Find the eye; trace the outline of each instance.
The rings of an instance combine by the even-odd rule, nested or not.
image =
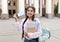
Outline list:
[[[30,11],[33,12],[33,10]]]
[[[28,12],[30,12],[28,11],[33,12],[33,10],[27,10]]]

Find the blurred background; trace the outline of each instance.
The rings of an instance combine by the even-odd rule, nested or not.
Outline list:
[[[15,22],[13,18],[13,14],[17,13],[15,14],[19,15],[17,14],[21,15],[19,17],[20,22],[22,21],[20,20],[26,17],[23,15],[26,15],[22,13],[25,13],[25,9],[29,6],[31,6],[35,7],[35,17],[39,18],[42,26],[42,28],[48,28],[50,30],[51,34],[50,38],[44,41],[47,42],[60,42],[60,0],[0,0],[0,42],[21,42],[19,41],[23,42],[23,40],[21,38],[21,32],[23,31],[18,31],[18,30],[15,25]]]

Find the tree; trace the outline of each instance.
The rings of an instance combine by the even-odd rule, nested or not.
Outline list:
[[[59,4],[58,2],[54,9],[54,13],[55,15],[58,14],[58,4]]]
[[[2,12],[2,9],[0,9],[0,16]]]

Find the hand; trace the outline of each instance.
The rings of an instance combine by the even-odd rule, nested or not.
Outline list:
[[[18,19],[16,14],[14,14],[13,17],[14,18],[17,23],[18,21]]]
[[[16,13],[15,15],[14,13],[13,18],[17,18]]]
[[[28,37],[28,33],[26,32],[24,32],[24,34],[27,38]]]

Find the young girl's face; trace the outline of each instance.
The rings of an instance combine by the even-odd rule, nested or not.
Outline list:
[[[28,8],[27,12],[27,16],[30,17],[32,17],[34,14],[34,10],[32,8]]]

